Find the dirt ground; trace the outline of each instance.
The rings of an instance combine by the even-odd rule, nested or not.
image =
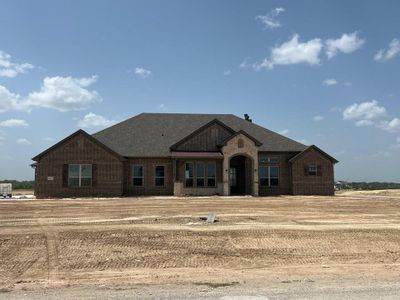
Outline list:
[[[340,195],[335,197],[302,197],[294,196],[257,198],[253,197],[188,197],[181,198],[167,197],[107,199],[36,200],[24,201],[0,201],[0,293],[15,290],[34,290],[51,287],[94,286],[169,285],[191,285],[198,287],[216,288],[226,286],[258,286],[306,283],[310,284],[333,281],[346,283],[353,282],[372,282],[379,280],[390,282],[400,282],[400,197],[363,195],[349,196]],[[216,213],[218,223],[208,224],[202,220],[209,213]]]

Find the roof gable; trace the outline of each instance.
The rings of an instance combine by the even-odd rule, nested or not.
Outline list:
[[[79,130],[70,135],[65,138],[39,154],[32,158],[33,161],[38,161],[43,156],[61,146],[69,141],[75,137],[79,135],[82,135],[89,140],[95,144],[99,146],[108,152],[116,157],[120,160],[121,160],[125,159],[122,157],[117,153],[113,150],[106,146],[83,130],[79,128]]]
[[[235,131],[217,119],[215,119],[202,126],[181,140],[170,147],[171,150],[186,151],[218,151],[218,145],[231,136],[236,133]]]
[[[312,150],[314,150],[318,152],[323,156],[330,160],[331,162],[335,164],[339,162],[339,161],[334,158],[316,146],[314,145],[312,145],[308,147],[303,151],[292,157],[292,158],[288,161],[292,163],[294,162],[305,155],[308,152]]]
[[[261,142],[256,139],[252,136],[247,133],[243,130],[239,130],[239,131],[230,136],[222,142],[219,146],[224,146],[233,138],[241,134],[245,136],[254,142],[256,146],[261,146],[262,144]]]

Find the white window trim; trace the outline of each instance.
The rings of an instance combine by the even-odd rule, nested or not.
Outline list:
[[[68,187],[72,188],[83,187],[91,187],[93,183],[93,164],[68,164]],[[91,170],[91,175],[90,177],[86,177],[82,176],[82,167],[84,166],[90,166]],[[69,173],[70,166],[79,166],[79,171],[78,176],[70,176],[70,171]],[[90,178],[91,180],[91,184],[87,186],[82,186],[82,178]],[[69,181],[71,179],[75,179],[78,178],[79,182],[78,186],[70,186]]]

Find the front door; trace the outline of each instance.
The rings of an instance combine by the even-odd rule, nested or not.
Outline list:
[[[243,156],[237,156],[233,158],[232,158],[230,162],[229,176],[230,188],[230,194],[243,195],[246,193],[246,174],[245,159],[247,159]]]

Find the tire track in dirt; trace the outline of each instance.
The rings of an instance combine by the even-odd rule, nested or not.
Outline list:
[[[42,230],[42,231],[46,238],[47,263],[48,269],[47,279],[51,282],[55,282],[59,281],[59,262],[58,239],[58,233],[53,227],[46,224],[45,220],[41,219],[38,219],[38,223]]]

